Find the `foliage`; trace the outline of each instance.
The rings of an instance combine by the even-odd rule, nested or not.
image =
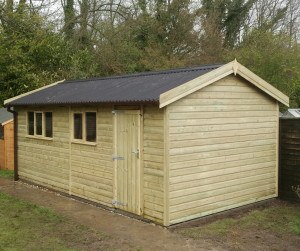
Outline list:
[[[251,9],[251,8],[256,0],[247,0],[249,1],[241,0],[212,0],[214,1],[208,0],[203,0],[202,3],[203,4],[202,9],[205,19],[211,20],[212,16],[216,24],[217,29],[220,34],[222,33],[224,38],[223,41],[225,48],[232,48],[238,43],[243,27]]]
[[[0,102],[2,103],[4,99],[23,93],[36,88],[41,85],[45,84],[49,81],[54,81],[60,77],[62,66],[65,64],[63,54],[64,56],[66,47],[61,37],[57,34],[50,32],[48,28],[43,26],[43,21],[39,15],[31,14],[25,9],[22,13],[8,13],[2,23],[4,24],[0,28],[0,96]]]
[[[289,38],[281,34],[275,34],[268,32],[257,30],[253,30],[244,40],[241,46],[232,51],[230,51],[226,54],[227,59],[236,58],[242,63],[252,70],[258,75],[264,79],[289,96],[290,96],[290,106],[293,107],[295,106],[300,107],[299,97],[300,79],[300,49],[299,45],[295,43],[289,46]]]
[[[291,97],[291,106],[300,106],[299,65],[300,51],[298,41],[300,30],[296,28],[300,18],[300,10],[295,1],[273,0],[203,0],[199,1],[185,0],[140,0],[124,1],[84,0],[80,1],[68,0],[43,2],[39,7],[37,1],[26,1],[0,0],[0,105],[6,99],[61,79],[87,78],[92,77],[189,66],[232,61],[235,57],[259,75]],[[59,5],[62,19],[45,15]]]

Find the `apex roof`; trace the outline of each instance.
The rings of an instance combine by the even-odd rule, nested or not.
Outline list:
[[[284,104],[288,105],[288,97],[250,71],[235,60],[227,64],[222,64],[208,65],[190,68],[185,68],[170,70],[126,75],[91,79],[73,80],[61,81],[18,96],[4,101],[5,106],[40,105],[96,104],[109,103],[157,103],[161,107],[165,106],[228,75],[233,74],[238,74],[271,96]]]

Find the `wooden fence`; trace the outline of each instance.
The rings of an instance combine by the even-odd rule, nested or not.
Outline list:
[[[291,188],[300,185],[300,119],[290,118],[281,118],[280,121],[280,151],[279,158],[280,156],[279,167],[279,197],[282,199],[298,202],[300,202],[300,199]]]

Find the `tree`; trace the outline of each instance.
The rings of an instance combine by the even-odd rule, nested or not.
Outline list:
[[[240,38],[242,34],[242,29],[249,15],[251,9],[256,0],[211,0],[203,0],[201,9],[202,19],[210,20],[214,19],[214,24],[219,30],[219,32],[223,38],[223,44],[225,48],[233,49],[240,41]]]
[[[75,13],[74,4],[74,0],[66,0],[63,2],[64,18],[64,27],[63,29],[66,35],[66,36],[69,40],[73,39],[74,35],[75,21]]]
[[[8,14],[1,12],[0,37],[0,101],[2,105],[4,99],[29,91],[47,83],[60,79],[67,71],[66,66],[70,64],[69,59],[67,45],[63,38],[51,31],[50,27],[46,27],[44,21],[39,15],[30,13],[29,7],[22,2],[23,6],[18,6],[12,13],[9,7],[10,12]]]
[[[290,98],[290,103],[291,107],[295,106],[300,107],[299,96],[295,95],[299,94],[300,86],[300,47],[296,42],[290,46],[290,41],[289,37],[282,34],[272,34],[274,33],[258,30],[253,30],[244,40],[240,47],[232,51],[228,52],[226,59],[229,60],[233,58],[237,58],[242,63],[252,70],[261,77],[289,96]]]

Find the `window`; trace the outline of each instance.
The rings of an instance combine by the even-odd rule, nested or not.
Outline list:
[[[74,113],[74,117],[73,115],[74,120],[73,124],[74,132],[74,136],[73,134],[74,139],[79,140],[81,140],[91,142],[96,142],[96,112],[86,112],[84,113]]]
[[[74,116],[74,139],[82,139],[82,114],[80,113],[75,113]]]
[[[28,112],[28,117],[27,115],[28,119],[28,135],[34,135],[34,112]]]
[[[36,135],[42,135],[43,132],[42,131],[43,114],[39,112],[38,112],[36,113],[35,114],[36,130]]]
[[[45,136],[48,137],[53,137],[53,133],[52,112],[45,112]]]
[[[27,130],[28,135],[41,137],[45,137],[52,138],[53,136],[53,127],[52,116],[52,112],[32,112],[32,111],[27,113]]]
[[[87,112],[86,115],[86,141],[95,142],[96,140],[96,113],[94,112]]]

